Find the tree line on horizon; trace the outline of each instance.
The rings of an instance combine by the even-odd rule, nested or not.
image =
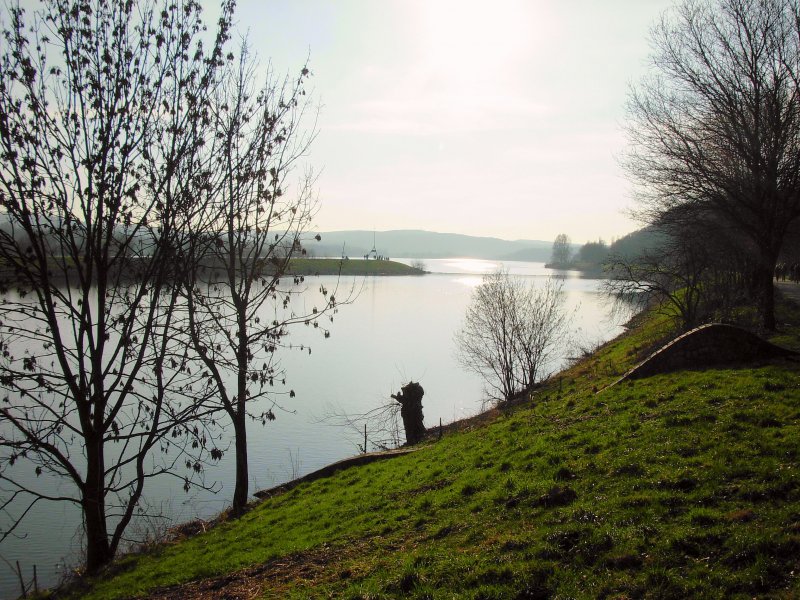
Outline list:
[[[634,257],[662,243],[660,235],[651,228],[643,228],[608,243],[601,238],[587,242],[576,248],[567,234],[563,233],[557,235],[553,243],[550,260],[546,265],[549,268],[561,270],[577,270],[600,273],[604,271],[611,258],[619,256]]]

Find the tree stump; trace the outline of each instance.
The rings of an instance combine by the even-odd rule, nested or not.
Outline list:
[[[400,393],[391,395],[391,397],[401,405],[401,415],[404,426],[407,444],[412,445],[417,443],[422,440],[426,431],[424,424],[424,416],[422,410],[422,398],[424,394],[424,390],[420,384],[416,382],[410,382],[402,387]]]

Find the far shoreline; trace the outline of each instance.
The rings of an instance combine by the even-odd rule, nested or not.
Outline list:
[[[358,276],[417,276],[426,274],[425,270],[417,268],[393,260],[378,260],[327,258],[292,258],[286,270],[287,275],[300,275],[304,276],[323,275]]]

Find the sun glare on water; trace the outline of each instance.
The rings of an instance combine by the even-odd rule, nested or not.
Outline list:
[[[444,267],[452,272],[457,273],[485,274],[495,271],[501,267],[500,264],[492,261],[477,259],[463,258],[451,259],[444,263]]]
[[[476,276],[467,276],[454,279],[455,282],[470,288],[476,288],[481,285],[482,281],[482,277]]]

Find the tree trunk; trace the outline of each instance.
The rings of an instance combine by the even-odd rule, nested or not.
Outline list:
[[[412,445],[417,443],[423,439],[425,432],[422,399],[424,391],[421,385],[415,382],[409,382],[407,385],[402,387],[400,393],[391,395],[401,406],[401,415],[404,425],[407,444]]]
[[[763,266],[758,269],[756,276],[759,299],[759,310],[762,322],[762,326],[767,330],[772,331],[776,329],[775,310],[775,302],[773,276],[774,270],[774,262],[771,266]]]
[[[87,476],[83,492],[82,505],[86,538],[86,568],[88,573],[94,573],[110,562],[113,557],[108,537],[104,500],[104,460],[101,440],[87,440],[86,448],[87,452]]]
[[[231,510],[232,516],[237,517],[243,514],[247,504],[248,498],[248,460],[247,449],[246,416],[243,409],[236,416],[234,420],[235,441],[236,475],[235,485],[232,506]]]

